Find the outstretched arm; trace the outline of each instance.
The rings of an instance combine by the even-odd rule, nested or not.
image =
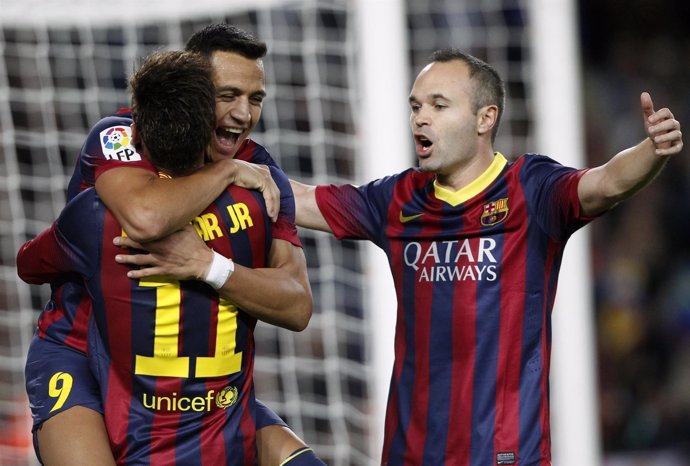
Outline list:
[[[308,185],[293,180],[289,180],[294,194],[296,211],[296,224],[301,227],[333,233],[320,210],[316,201],[316,186]]]
[[[682,135],[679,123],[667,107],[655,112],[651,96],[645,92],[640,96],[645,130],[648,137],[640,143],[617,154],[605,164],[587,171],[582,177],[578,185],[578,194],[583,214],[589,216],[596,215],[607,210],[636,193],[652,181],[665,165],[670,157],[680,152],[683,146]]]
[[[301,331],[308,325],[312,311],[312,296],[307,274],[306,260],[302,249],[293,245],[287,241],[274,239],[272,243],[269,260],[270,268],[248,268],[235,263],[235,270],[217,291],[247,313],[262,321],[296,331]],[[124,254],[116,256],[117,262],[141,266],[140,270],[131,270],[128,274],[128,278],[137,279],[150,276],[161,276],[180,280],[189,279],[205,280],[213,259],[213,252],[203,241],[192,226],[188,226],[162,239],[144,244],[139,244],[126,237],[118,237],[113,240],[115,244],[123,247],[148,250],[149,254],[128,255]]]
[[[100,175],[95,183],[97,192],[107,207],[111,210],[130,237],[142,243],[160,238],[181,228],[206,207],[229,185],[233,184],[250,189],[259,189],[263,194],[269,216],[275,221],[277,217],[280,201],[280,193],[268,170],[263,170],[249,163],[233,159],[228,159],[208,164],[189,176],[172,179],[161,179],[156,174],[141,168],[120,167],[109,170]]]

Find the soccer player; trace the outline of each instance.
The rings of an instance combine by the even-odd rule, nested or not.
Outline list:
[[[128,268],[115,263],[116,248],[111,239],[121,234],[123,228],[91,188],[71,200],[53,227],[25,245],[17,265],[21,275],[24,262],[44,261],[44,269],[55,271],[54,281],[69,270],[82,274],[93,303],[94,320],[90,321],[90,358],[101,387],[106,423],[112,446],[119,464],[254,464],[255,458],[253,378],[253,328],[257,319],[201,283],[154,279],[132,283],[123,272]],[[141,134],[142,151],[157,169],[169,176],[181,176],[201,166],[215,123],[215,92],[208,61],[197,54],[186,52],[170,52],[151,55],[132,78],[134,138]],[[196,227],[215,250],[233,258],[232,262],[217,253],[205,281],[216,289],[245,267],[258,268],[268,265],[272,226],[259,193],[231,186],[193,221]],[[69,379],[66,372],[61,374],[64,389]],[[295,322],[295,326],[303,327],[307,322]]]
[[[244,272],[236,273],[220,292],[244,308],[260,312],[265,320],[280,325],[285,316],[296,317],[303,322],[311,310],[311,298],[304,257],[294,224],[294,202],[286,178],[281,177],[280,208],[271,199],[278,195],[270,176],[253,168],[245,161],[254,161],[276,167],[267,151],[247,137],[260,118],[262,100],[265,94],[262,58],[266,51],[264,44],[242,30],[226,25],[213,25],[192,36],[188,48],[205,53],[211,60],[214,68],[213,79],[216,86],[216,125],[209,155],[215,161],[189,176],[167,180],[159,179],[131,142],[130,119],[127,113],[105,118],[93,128],[84,146],[68,191],[70,199],[80,188],[95,184],[100,197],[118,219],[131,238],[147,241],[166,235],[182,227],[212,201],[230,183],[262,189],[266,193],[267,207],[276,217],[269,259],[272,270],[264,270],[262,280],[242,280]],[[86,369],[86,330],[91,304],[77,283],[61,281],[60,287],[55,287],[52,299],[41,316],[33,348],[50,346],[51,359],[44,365],[46,374],[59,374],[55,361],[75,360],[83,359],[78,377],[73,377],[72,396],[51,412],[33,409],[35,440],[49,464],[105,464],[102,453],[107,443],[103,431],[97,386]],[[314,455],[271,411],[258,409],[257,423],[266,445],[260,445],[260,452],[272,458],[287,458],[300,451],[300,462]],[[26,381],[32,407],[45,406],[57,389],[46,377],[41,384]],[[286,327],[298,329],[302,324],[287,322]],[[265,282],[271,282],[271,293],[266,293]],[[30,352],[27,366],[35,362]],[[63,431],[69,431],[72,435],[65,437]]]
[[[605,165],[583,170],[566,167],[543,155],[525,154],[511,163],[493,147],[504,105],[504,84],[495,70],[483,61],[454,49],[435,51],[429,64],[418,74],[409,96],[411,129],[419,167],[356,187],[350,185],[313,187],[294,182],[298,225],[334,233],[339,238],[368,239],[386,251],[394,281],[398,306],[395,342],[395,357],[386,416],[382,465],[459,464],[482,466],[497,464],[550,465],[549,380],[551,337],[551,313],[563,251],[567,240],[576,230],[645,187],[683,146],[680,124],[666,108],[655,112],[650,95],[642,92],[641,103],[646,139],[614,156]],[[159,255],[155,265],[158,273],[181,268]],[[187,252],[189,260],[202,256],[201,249]],[[151,272],[142,268],[136,275],[144,278]],[[122,262],[138,262],[134,256],[126,256]]]

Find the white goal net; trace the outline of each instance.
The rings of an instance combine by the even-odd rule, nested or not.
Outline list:
[[[126,2],[106,5],[101,2],[0,0],[0,465],[35,465],[30,436],[30,423],[23,378],[24,358],[38,312],[49,297],[49,287],[27,286],[16,277],[15,255],[22,243],[46,228],[64,206],[66,185],[90,124],[128,104],[125,80],[137,59],[157,49],[179,49],[193,32],[212,22],[228,22],[251,31],[270,45],[266,65],[268,94],[260,123],[253,137],[267,148],[288,175],[306,183],[361,183],[368,180],[367,159],[385,156],[370,152],[361,137],[365,130],[376,134],[377,123],[364,113],[362,55],[372,37],[387,37],[386,31],[363,31],[357,11],[367,0],[222,2],[209,0]],[[378,447],[383,411],[376,393],[386,390],[391,367],[371,365],[379,348],[393,343],[380,338],[370,316],[376,311],[368,301],[379,281],[370,271],[367,249],[355,242],[340,242],[327,235],[301,230],[314,298],[314,315],[307,330],[296,334],[263,324],[256,326],[257,361],[255,379],[258,396],[281,415],[311,445],[329,466],[375,464],[379,457]],[[409,71],[399,78],[406,93],[411,79],[435,48],[454,46],[491,62],[506,80],[509,100],[496,146],[506,155],[517,154],[534,143],[532,75],[527,0],[491,0],[401,1],[406,41],[391,44]],[[413,164],[412,153],[401,155],[391,166]],[[407,114],[389,116],[405,122]],[[407,94],[392,96],[406,103]],[[409,138],[407,131],[392,137]]]

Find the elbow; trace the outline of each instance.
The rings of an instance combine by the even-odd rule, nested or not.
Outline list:
[[[30,275],[26,273],[25,272],[22,267],[20,267],[18,263],[17,266],[17,274],[22,281],[29,284],[35,284]]]
[[[28,272],[28,265],[26,260],[25,262],[24,250],[25,252],[26,245],[24,245],[19,251],[16,257],[16,268],[18,277],[23,281],[29,284],[36,284],[36,283],[32,276]]]
[[[156,240],[161,238],[167,234],[167,222],[157,214],[157,212],[151,209],[140,209],[140,211],[132,214],[126,218],[120,220],[122,227],[129,238],[136,242],[143,243]]]
[[[21,280],[28,284],[35,285],[40,285],[44,283],[42,280],[32,274],[27,270],[29,268],[22,265],[18,261],[17,266],[17,274]]]
[[[309,292],[307,297],[303,297],[294,307],[291,313],[292,314],[292,318],[287,328],[292,331],[300,332],[306,329],[311,319],[313,308],[311,293]]]

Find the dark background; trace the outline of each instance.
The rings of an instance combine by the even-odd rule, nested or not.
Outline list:
[[[640,451],[673,451],[682,459],[690,450],[690,161],[686,134],[684,150],[671,160],[658,179],[641,193],[592,224],[598,341],[600,410],[603,446],[607,454]],[[579,5],[588,162],[590,166],[602,163],[637,139],[643,139],[639,95],[643,90],[651,93],[656,108],[669,107],[689,135],[690,117],[690,1],[656,1],[580,0]]]

